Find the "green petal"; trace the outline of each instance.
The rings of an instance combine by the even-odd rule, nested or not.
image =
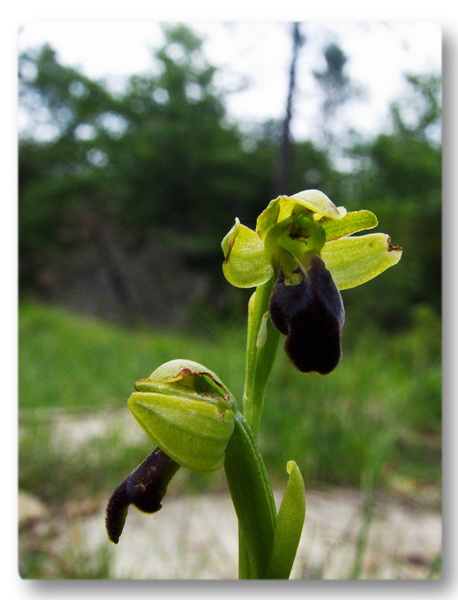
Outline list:
[[[234,286],[245,288],[254,287],[262,284],[269,280],[273,274],[273,269],[264,252],[264,244],[262,240],[256,232],[243,225],[236,219],[235,225],[225,237],[222,242],[222,247],[225,258],[223,265],[223,272],[227,280]]]
[[[342,238],[325,244],[321,256],[326,266],[330,271],[337,286],[340,290],[347,289],[363,284],[397,263],[401,259],[402,248],[391,245],[391,239],[387,234],[378,233],[361,236]]]
[[[327,242],[351,235],[356,232],[373,228],[377,226],[378,222],[377,217],[371,211],[365,210],[361,210],[347,213],[342,219],[338,220],[326,218],[322,218],[319,223],[324,229],[326,233],[326,240]]]
[[[259,236],[263,239],[271,228],[278,223],[279,219],[280,209],[280,201],[283,201],[281,205],[284,205],[284,200],[289,199],[285,196],[281,197],[278,197],[270,202],[264,211],[258,216],[256,226],[256,231]]]

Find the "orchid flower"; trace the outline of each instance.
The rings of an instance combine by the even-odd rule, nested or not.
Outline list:
[[[280,196],[272,201],[258,217],[255,231],[243,225],[238,220],[222,241],[224,256],[223,271],[226,278],[233,286],[245,288],[260,286],[275,277],[275,282],[270,301],[270,317],[273,324],[286,337],[285,352],[300,372],[316,371],[322,374],[328,373],[336,367],[341,357],[340,336],[345,314],[340,291],[360,285],[375,277],[400,260],[402,249],[392,245],[389,235],[378,233],[356,236],[351,234],[376,227],[378,223],[376,216],[368,210],[349,212],[343,207],[337,207],[322,191],[306,190],[290,196]]]

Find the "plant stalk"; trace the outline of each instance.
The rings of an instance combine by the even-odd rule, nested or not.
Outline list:
[[[226,450],[225,467],[226,476],[232,499],[239,523],[239,579],[261,579],[266,577],[274,536],[276,520],[276,507],[264,464],[249,426],[241,413],[236,413],[235,428]]]
[[[273,277],[268,282],[258,287],[249,301],[245,383],[243,398],[243,414],[237,413],[234,432],[226,450],[225,468],[227,480],[239,522],[239,579],[257,579],[266,577],[273,543],[276,523],[276,509],[271,488],[262,458],[256,444],[263,407],[265,387],[273,364],[278,344],[279,334],[272,324],[269,317],[269,303],[274,281]]]
[[[258,287],[249,302],[245,382],[243,396],[243,409],[244,415],[256,439],[258,434],[263,408],[266,383],[272,368],[278,346],[279,332],[272,324],[269,315],[269,304],[274,281],[273,276],[269,281]]]

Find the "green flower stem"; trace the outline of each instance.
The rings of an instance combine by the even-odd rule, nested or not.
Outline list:
[[[228,484],[239,524],[239,579],[259,579],[266,578],[274,537],[276,522],[276,507],[264,464],[249,426],[241,413],[236,413],[234,432],[226,448],[225,471]]]
[[[256,441],[262,414],[265,388],[273,363],[278,345],[279,333],[273,326],[269,317],[269,303],[274,281],[273,276],[268,282],[257,287],[249,302],[245,383],[243,399],[244,416],[236,414],[234,432],[226,450],[225,466],[227,479],[235,509],[239,520],[239,579],[257,579],[266,577],[274,536],[276,520],[276,510],[272,492],[263,461],[256,445]]]
[[[279,337],[279,333],[272,324],[268,315],[270,298],[274,282],[273,276],[269,281],[262,285],[258,286],[249,303],[245,383],[243,398],[243,405],[244,415],[256,440],[258,432],[263,408],[265,387],[275,358]]]

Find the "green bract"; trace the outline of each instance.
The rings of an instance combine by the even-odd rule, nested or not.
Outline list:
[[[287,470],[289,478],[286,490],[278,512],[272,549],[269,561],[268,577],[272,579],[287,579],[291,571],[301,536],[306,510],[306,504],[304,482],[298,466],[294,461],[288,461]]]
[[[237,218],[234,226],[225,237],[222,243],[224,255],[223,271],[227,280],[236,287],[254,287],[263,284],[280,271],[284,273],[287,285],[296,285],[302,276],[297,274],[297,266],[304,270],[308,268],[311,256],[319,254],[339,289],[351,288],[368,281],[399,261],[402,253],[401,248],[392,246],[388,234],[372,234],[355,237],[350,234],[376,227],[378,223],[376,216],[367,209],[348,213],[345,208],[335,206],[325,194],[317,190],[306,190],[292,196],[280,196],[271,202],[257,219],[256,232],[242,225]]]
[[[234,401],[227,389],[214,373],[197,363],[185,360],[175,360],[164,364],[151,374],[149,378],[138,381],[135,386],[137,391],[130,396],[128,404],[132,414],[155,444],[178,464],[189,469],[200,472],[210,472],[223,466],[226,447],[234,428]]]

